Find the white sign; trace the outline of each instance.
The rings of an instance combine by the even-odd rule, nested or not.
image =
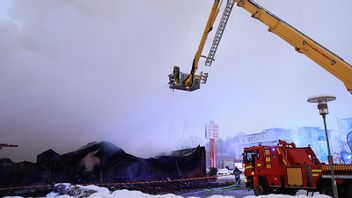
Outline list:
[[[218,139],[219,135],[219,125],[217,124],[208,124],[206,127],[206,138],[211,139]]]

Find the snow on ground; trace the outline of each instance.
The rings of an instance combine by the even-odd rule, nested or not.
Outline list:
[[[181,196],[176,195],[172,194],[156,195],[151,195],[143,193],[138,191],[118,190],[110,194],[111,193],[104,193],[98,192],[93,194],[88,197],[93,198],[101,198],[106,197],[106,198],[110,197],[127,198],[184,198]],[[287,195],[283,195],[277,194],[279,195],[273,195],[253,196],[247,196],[243,198],[293,198],[291,197],[300,198],[331,198],[331,197],[324,195],[315,195],[312,197],[304,195],[292,196]],[[232,196],[213,195],[207,198],[236,198]],[[66,195],[61,195],[63,196],[58,196],[58,198],[67,198],[71,196]],[[196,197],[188,197],[191,198],[198,198]],[[46,196],[49,197],[54,197],[52,196]]]
[[[107,188],[90,185],[91,186],[84,186],[78,185],[76,186],[68,184],[56,184],[61,185],[67,190],[71,188],[75,190],[79,189],[83,192],[77,196],[64,195],[60,195],[57,193],[52,192],[47,195],[48,198],[53,198],[55,197],[60,198],[64,198],[77,197],[82,195],[82,193],[89,193],[87,197],[94,198],[111,198],[115,197],[122,198],[184,198],[181,196],[172,194],[156,195],[152,195],[143,193],[139,191],[119,190],[112,192],[110,192]],[[279,195],[275,195],[251,196],[247,196],[243,198],[293,198],[291,197],[298,198],[332,198],[326,195],[320,195],[317,193],[313,196],[306,196],[304,191],[299,191],[296,196],[283,195],[277,194]],[[236,198],[233,196],[212,195],[207,198]],[[196,197],[188,197],[191,198],[198,198]]]

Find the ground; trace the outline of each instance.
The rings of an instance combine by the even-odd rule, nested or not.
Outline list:
[[[205,197],[209,197],[214,195],[227,196],[235,196],[236,198],[240,198],[251,195],[255,195],[254,194],[252,190],[247,190],[244,185],[244,177],[242,177],[242,180],[240,186],[233,186],[221,188],[211,189],[206,189],[195,191],[185,193],[181,194],[180,195],[184,197],[201,197],[201,198]],[[231,182],[235,181],[235,179],[234,175],[224,175],[226,176],[219,177],[217,181],[220,182]]]
[[[82,191],[75,195],[75,197],[83,197],[100,198],[104,197],[141,198],[204,198],[291,198],[295,197],[304,198],[332,198],[325,195],[320,195],[317,193],[313,195],[307,196],[305,191],[299,191],[296,196],[282,195],[268,195],[255,197],[252,190],[247,190],[244,186],[244,182],[242,181],[240,187],[233,186],[218,188],[197,190],[185,193],[181,193],[177,195],[173,194],[153,195],[146,194],[139,191],[119,190],[112,192],[110,192],[107,188],[94,186],[93,185],[89,186],[76,186],[69,184],[60,184],[65,185],[69,188],[77,190],[78,188]],[[233,175],[228,175],[226,176],[219,177],[218,182],[227,182],[235,179]],[[73,197],[66,194],[60,196],[56,193],[52,192],[45,197],[57,197],[64,198]]]

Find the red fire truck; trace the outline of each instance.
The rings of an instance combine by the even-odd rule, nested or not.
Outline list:
[[[306,147],[298,147],[293,143],[288,143],[279,139],[279,143],[275,146],[264,146],[262,145],[249,147],[244,149],[243,157],[243,161],[245,169],[244,173],[246,177],[246,187],[254,190],[255,195],[260,195],[273,193],[282,194],[294,194],[300,189],[308,190],[306,192],[318,192],[332,196],[333,194],[330,170],[330,166],[321,163],[310,146]],[[339,197],[352,197],[352,164],[346,165],[333,165],[338,189]]]

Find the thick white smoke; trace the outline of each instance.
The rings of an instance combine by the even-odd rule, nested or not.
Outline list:
[[[34,160],[37,153],[50,148],[62,153],[70,151],[92,141],[108,140],[132,154],[146,156],[161,151],[174,148],[179,138],[194,135],[202,137],[205,124],[210,120],[219,123],[223,136],[232,135],[237,131],[257,131],[263,128],[281,126],[320,124],[315,107],[305,103],[306,97],[325,91],[337,95],[338,99],[332,112],[341,117],[349,116],[346,109],[351,109],[350,99],[341,83],[303,56],[296,54],[291,47],[266,31],[263,25],[255,21],[243,10],[236,7],[225,33],[207,84],[203,89],[193,93],[172,92],[168,89],[167,76],[175,64],[182,66],[182,70],[188,71],[210,9],[212,1],[196,0],[192,1],[184,0],[98,0],[11,0],[8,9],[1,9],[4,20],[0,20],[0,142],[19,144],[19,148],[0,151],[2,156],[9,156],[16,160]],[[351,27],[335,24],[348,17],[348,10],[337,15],[325,14],[321,10],[329,9],[336,10],[351,7],[337,3],[332,4],[327,1],[305,1],[303,6],[290,2],[275,1],[271,3],[259,1],[285,19],[289,19],[303,31],[312,33],[335,51],[347,60],[351,60],[349,47]],[[291,10],[294,5],[298,13]],[[326,24],[326,18],[332,23]],[[308,17],[315,17],[311,22]]]

